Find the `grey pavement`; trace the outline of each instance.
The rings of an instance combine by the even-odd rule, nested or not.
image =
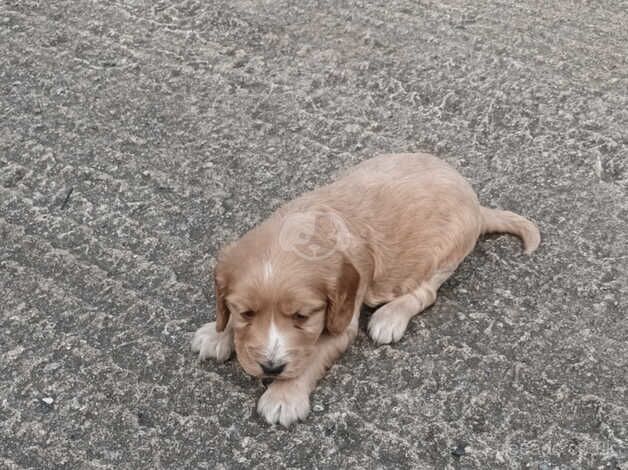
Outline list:
[[[531,468],[535,469],[628,468],[628,4],[624,1],[338,1],[51,1],[1,1],[0,15],[0,468],[243,468]],[[218,248],[258,223],[282,202],[329,180],[334,172],[378,153],[427,150],[451,162],[473,183],[483,204],[519,211],[539,223],[544,241],[536,254],[525,258],[516,238],[485,237],[453,278],[444,285],[436,305],[414,320],[401,343],[377,348],[363,332],[312,395],[313,411],[306,421],[288,429],[267,426],[254,411],[263,387],[235,364],[199,363],[189,349],[190,333],[215,314],[203,295]]]

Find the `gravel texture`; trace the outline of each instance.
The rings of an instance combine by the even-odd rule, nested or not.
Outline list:
[[[628,468],[628,27],[627,2],[409,1],[114,1],[51,1],[1,1],[0,11],[0,468],[263,468],[535,468]],[[329,180],[334,172],[378,153],[429,150],[452,162],[472,183],[484,204],[514,210],[537,221],[544,237],[539,251],[528,259],[512,236],[484,238],[454,277],[444,285],[436,305],[414,320],[402,342],[376,348],[364,332],[313,393],[311,417],[290,429],[267,426],[254,412],[262,387],[235,364],[199,363],[189,349],[190,333],[215,314],[203,295],[218,248],[256,224],[283,201]]]

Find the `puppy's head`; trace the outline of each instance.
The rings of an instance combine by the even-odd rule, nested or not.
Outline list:
[[[341,253],[318,260],[308,260],[279,247],[263,250],[263,244],[259,239],[253,244],[248,236],[224,252],[217,265],[215,273],[216,304],[216,329],[221,332],[229,325],[233,330],[238,361],[246,372],[256,377],[282,379],[292,378],[301,374],[311,356],[316,353],[316,343],[322,333],[338,335],[347,328],[352,319],[360,277],[354,265]]]

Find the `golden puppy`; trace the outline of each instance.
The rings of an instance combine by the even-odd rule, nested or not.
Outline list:
[[[238,360],[246,372],[257,377],[275,379],[258,401],[258,412],[270,423],[286,425],[305,417],[309,411],[309,396],[317,382],[356,336],[361,305],[382,306],[373,314],[368,327],[371,338],[378,343],[390,343],[401,339],[410,319],[434,303],[439,288],[471,251],[480,235],[489,232],[509,232],[522,238],[526,254],[535,251],[540,241],[539,231],[533,223],[511,212],[482,207],[471,187],[459,173],[445,162],[427,154],[403,154],[377,157],[359,164],[334,183],[305,194],[281,207],[267,220],[227,247],[220,253],[215,271],[216,320],[201,327],[194,335],[191,348],[203,359],[213,357],[220,361],[228,359],[235,347]]]

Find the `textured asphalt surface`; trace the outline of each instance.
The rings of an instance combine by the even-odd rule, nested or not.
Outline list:
[[[0,468],[481,468],[628,468],[628,45],[628,4],[624,1],[573,2],[349,1],[137,1],[91,2],[1,1],[0,15]],[[334,172],[376,154],[425,149],[447,159],[471,181],[483,204],[518,211],[539,223],[543,238],[540,250],[528,259],[514,237],[485,238],[443,289],[435,306],[414,320],[401,343],[377,348],[363,332],[312,395],[313,411],[305,422],[287,429],[267,426],[253,411],[263,386],[240,371],[236,363],[199,363],[189,349],[190,333],[215,314],[203,295],[218,248],[256,224],[282,202],[329,180]]]

